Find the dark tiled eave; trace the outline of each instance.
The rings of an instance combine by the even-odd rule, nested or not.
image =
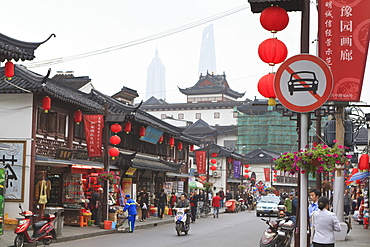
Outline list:
[[[241,106],[246,102],[244,101],[224,101],[220,102],[206,102],[190,104],[189,103],[159,104],[142,104],[141,109],[149,111],[171,110],[178,110],[199,109],[226,109],[233,108],[236,106]]]
[[[179,88],[180,92],[186,95],[191,95],[210,94],[224,94],[232,97],[237,98],[243,97],[245,93],[239,93],[224,86],[213,86],[207,87],[209,86],[195,87],[194,85],[194,87],[183,89]]]
[[[27,60],[31,60],[35,59],[34,52],[39,46],[47,41],[53,36],[55,37],[55,34],[50,35],[49,38],[42,42],[37,43],[33,42],[26,42],[14,39],[5,35],[0,33],[0,61],[3,62],[6,60],[13,60],[17,61],[20,60],[24,61]]]

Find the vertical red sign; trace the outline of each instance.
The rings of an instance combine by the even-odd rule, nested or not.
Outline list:
[[[366,63],[370,33],[370,0],[318,0],[319,10],[319,57],[325,61],[331,69],[334,77],[334,86],[330,101],[349,101],[358,102],[360,99]]]
[[[104,119],[103,115],[84,115],[84,120],[86,139],[87,144],[88,148],[88,153],[89,157],[102,157],[102,130],[104,126]]]
[[[264,172],[265,180],[266,182],[270,182],[270,168],[264,168]]]
[[[196,157],[197,170],[198,174],[206,174],[206,151],[195,151]]]

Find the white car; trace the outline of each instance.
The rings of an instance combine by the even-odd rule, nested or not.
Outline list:
[[[280,198],[276,196],[264,196],[257,202],[256,209],[256,214],[258,218],[260,215],[267,214],[269,215],[274,214],[278,215],[279,211],[278,209],[278,205],[280,201]]]

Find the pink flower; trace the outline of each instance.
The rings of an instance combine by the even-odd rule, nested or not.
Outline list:
[[[346,157],[350,159],[351,157],[352,159],[352,155],[347,155]]]
[[[337,164],[341,163],[338,159],[336,162]]]
[[[328,158],[329,157],[333,156],[331,154],[327,154]]]
[[[339,150],[340,149],[343,149],[345,147],[342,145],[338,145]]]
[[[333,144],[334,143],[338,142],[338,140],[333,140]]]
[[[325,149],[329,147],[327,145],[323,145],[322,148]]]
[[[322,161],[322,158],[320,157],[317,158],[318,161]]]
[[[334,158],[338,157],[338,154],[334,153],[336,154],[333,154],[333,157],[336,157]]]
[[[301,173],[304,174],[306,173],[306,170],[302,170]]]

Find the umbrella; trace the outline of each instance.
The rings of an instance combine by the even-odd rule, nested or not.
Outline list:
[[[192,189],[203,189],[203,184],[199,182],[195,181],[191,181],[191,183],[190,181],[188,187]]]
[[[353,175],[352,176],[349,180],[349,181],[353,181],[366,178],[366,177],[370,176],[370,172],[366,171],[364,172],[359,172]]]

